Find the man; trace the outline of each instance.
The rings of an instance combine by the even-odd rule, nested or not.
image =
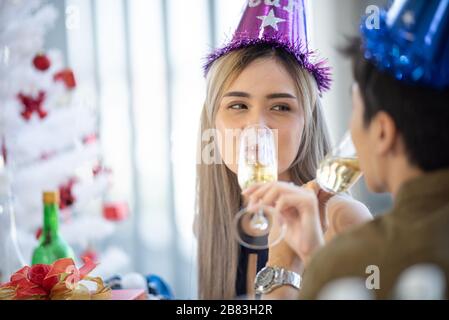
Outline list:
[[[390,192],[394,200],[394,205],[391,211],[358,229],[344,235],[317,253],[307,268],[301,292],[302,298],[317,298],[321,289],[333,280],[340,278],[357,276],[366,279],[369,275],[370,266],[375,266],[379,273],[379,288],[373,288],[376,298],[394,298],[393,291],[399,275],[408,267],[422,263],[432,263],[441,268],[449,279],[449,132],[449,90],[441,91],[406,85],[379,71],[355,49],[355,73],[356,83],[353,88],[353,112],[351,122],[351,132],[368,189],[377,192]]]

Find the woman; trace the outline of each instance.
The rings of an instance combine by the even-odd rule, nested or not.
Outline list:
[[[201,132],[216,128],[224,137],[227,129],[242,129],[249,124],[263,124],[278,131],[278,175],[280,182],[273,185],[281,185],[293,192],[301,186],[314,179],[317,165],[329,150],[328,135],[321,109],[319,93],[328,87],[327,71],[320,63],[312,65],[300,50],[300,46],[294,46],[278,36],[279,29],[268,26],[259,17],[276,15],[286,21],[293,15],[282,16],[283,10],[289,13],[288,9],[260,4],[252,7],[250,2],[234,39],[228,47],[211,56],[207,68],[207,93],[201,119]],[[233,217],[241,207],[247,205],[248,198],[242,194],[237,179],[237,168],[235,158],[236,150],[218,145],[219,155],[224,163],[199,163],[197,177],[197,215],[195,228],[198,237],[199,281],[199,298],[204,299],[229,299],[241,295],[250,294],[256,271],[262,268],[267,262],[280,263],[284,258],[297,260],[296,266],[300,269],[303,265],[301,258],[296,255],[285,242],[266,251],[253,252],[239,245],[233,236]],[[334,201],[337,210],[325,207],[329,196],[320,193],[320,207],[321,227],[326,239],[330,240],[334,234],[341,232],[351,225],[363,222],[370,218],[369,211],[361,204],[349,199]],[[260,22],[260,28],[266,32],[261,36],[259,30],[238,32],[255,24],[255,20]],[[205,149],[209,141],[202,141],[201,150]],[[298,26],[297,21],[289,26]],[[346,217],[337,219],[338,214]]]

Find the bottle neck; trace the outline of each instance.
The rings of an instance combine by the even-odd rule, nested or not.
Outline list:
[[[57,204],[55,203],[51,203],[53,204],[44,204],[44,216],[43,233],[45,236],[50,235],[57,235],[59,232],[59,209]]]

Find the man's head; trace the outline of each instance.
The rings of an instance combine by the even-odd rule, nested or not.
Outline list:
[[[387,74],[380,71],[370,62],[365,59],[360,40],[356,38],[344,52],[353,58],[353,69],[355,80],[353,88],[353,112],[351,122],[351,132],[368,187],[375,192],[381,192],[390,191],[388,183],[390,177],[396,175],[399,169],[404,172],[408,170],[428,172],[449,167],[449,89],[439,90],[404,83]]]

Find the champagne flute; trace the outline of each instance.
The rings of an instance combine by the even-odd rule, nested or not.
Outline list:
[[[321,162],[317,171],[317,183],[323,190],[329,193],[334,194],[345,192],[349,190],[358,180],[362,175],[355,149],[349,132],[347,132],[341,141]]]
[[[240,135],[240,144],[238,166],[238,181],[242,190],[256,183],[265,183],[277,181],[277,174],[278,166],[275,140],[272,130],[265,126],[259,125],[252,125],[245,128]],[[251,249],[261,250],[266,249],[275,245],[281,241],[286,230],[284,225],[280,226],[275,235],[268,236],[272,228],[276,213],[273,207],[263,206],[254,212],[249,211],[245,208],[237,213],[234,219],[234,229],[237,240],[242,245]]]

